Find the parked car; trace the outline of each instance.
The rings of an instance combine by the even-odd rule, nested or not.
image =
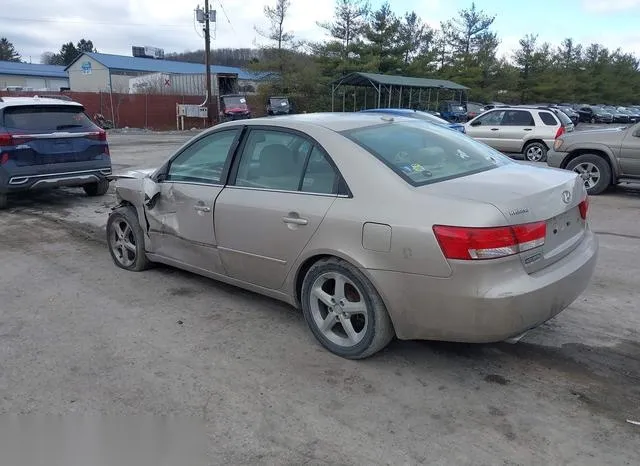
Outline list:
[[[121,174],[116,185],[118,203],[107,222],[108,247],[116,266],[133,271],[144,270],[151,261],[165,263],[285,301],[301,310],[313,334],[324,347],[342,357],[356,359],[370,356],[387,345],[394,335],[401,339],[431,339],[468,342],[490,342],[508,339],[539,325],[569,306],[586,288],[595,268],[598,243],[587,222],[588,203],[584,186],[576,173],[518,164],[490,148],[447,128],[401,117],[390,120],[379,115],[356,112],[298,115],[230,122],[206,130],[187,143],[158,168]]]
[[[579,115],[580,122],[593,123],[591,124],[600,123],[613,123],[613,114],[606,112],[601,108],[596,106],[582,106],[576,110]]]
[[[630,124],[631,123],[635,123],[640,121],[640,110],[636,110],[631,107],[618,107],[617,110],[628,115]]]
[[[550,166],[574,171],[580,175],[589,194],[594,195],[602,193],[610,186],[625,181],[640,181],[640,123],[626,128],[611,128],[577,132],[563,135],[555,141],[554,148],[548,154],[548,162]]]
[[[111,174],[111,163],[106,132],[93,123],[84,111],[84,107],[79,103],[69,100],[33,97],[1,97],[0,102],[0,210],[8,206],[8,195],[32,190],[56,187],[81,186],[89,197],[104,195],[110,186],[106,175]]]
[[[466,104],[466,108],[467,112],[466,114],[467,120],[470,120],[474,118],[485,111],[485,109],[483,105],[479,103],[472,102],[467,102]]]
[[[613,123],[630,123],[630,118],[627,113],[617,109],[616,107],[610,106],[600,107],[606,112],[612,114],[613,119]]]
[[[251,112],[249,108],[245,96],[238,94],[229,94],[220,96],[219,103],[220,101],[220,121],[223,122],[237,120],[247,119],[251,118]]]
[[[580,121],[580,117],[579,113],[575,111],[572,107],[561,105],[562,106],[557,106],[558,109],[564,113],[570,118],[574,125],[575,126],[577,126]]]
[[[539,162],[545,160],[548,149],[552,147],[555,139],[566,132],[574,131],[574,126],[570,119],[561,111],[545,107],[541,108],[523,107],[498,107],[484,113],[467,123],[465,125],[467,135],[505,153],[522,153],[527,160]]]
[[[448,127],[452,129],[463,133],[465,132],[465,128],[464,124],[458,123],[451,123],[430,113],[410,109],[394,108],[380,108],[378,109],[373,109],[363,110],[360,112],[370,113],[374,113],[394,115],[407,117],[426,121],[435,124]]]
[[[462,103],[453,101],[444,101],[439,104],[438,108],[438,112],[442,118],[450,122],[464,122],[467,120],[466,115],[467,111]]]
[[[272,96],[267,99],[266,109],[268,115],[284,115],[293,113],[293,107],[292,103],[288,97],[282,96]]]

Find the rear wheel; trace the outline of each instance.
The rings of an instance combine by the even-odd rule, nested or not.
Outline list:
[[[591,117],[590,121],[593,125],[594,124],[596,123],[596,119],[593,117]]]
[[[524,151],[524,155],[526,160],[534,162],[541,162],[546,160],[547,148],[543,143],[539,142],[531,142],[525,146]]]
[[[7,194],[1,193],[0,194],[0,210],[6,209],[8,206],[8,198]]]
[[[116,265],[124,269],[132,271],[141,271],[149,268],[150,264],[145,252],[144,245],[144,233],[139,223],[137,215],[133,207],[129,206],[122,206],[117,208],[110,214],[107,224],[107,237],[109,249],[112,258]]]
[[[612,179],[610,166],[604,158],[594,154],[583,154],[570,161],[566,168],[575,172],[579,175],[583,181],[588,194],[593,195],[602,194],[611,184]]]
[[[109,180],[104,179],[96,183],[93,183],[82,186],[87,195],[92,197],[97,196],[101,196],[107,193],[109,186]]]
[[[382,299],[368,279],[355,267],[345,261],[336,258],[322,259],[310,267],[304,279],[302,289],[302,308],[304,316],[312,332],[321,344],[330,351],[342,357],[350,359],[362,359],[370,356],[387,346],[394,335],[393,326]]]

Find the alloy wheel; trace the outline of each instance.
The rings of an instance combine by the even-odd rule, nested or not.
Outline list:
[[[541,161],[544,156],[544,154],[543,150],[540,146],[536,145],[535,145],[528,147],[526,151],[526,156],[527,160],[535,162],[537,162]]]
[[[124,267],[129,267],[135,263],[137,252],[135,237],[132,229],[127,220],[123,218],[119,218],[113,223],[110,235],[109,236],[109,244],[117,261]]]
[[[595,187],[598,183],[601,177],[600,169],[594,164],[590,162],[583,162],[574,167],[573,171],[579,174],[584,183],[586,189],[590,189]]]
[[[319,331],[331,342],[342,347],[351,347],[359,343],[365,336],[370,320],[370,312],[361,290],[346,276],[338,272],[328,272],[319,276],[313,283],[310,293],[310,309],[313,320]]]

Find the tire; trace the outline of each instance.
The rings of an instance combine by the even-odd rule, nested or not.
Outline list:
[[[571,170],[579,174],[583,179],[585,183],[585,187],[589,195],[597,195],[602,193],[612,185],[612,177],[611,168],[608,162],[601,156],[594,154],[583,154],[573,159],[567,164],[566,169]],[[595,178],[597,175],[597,181]]]
[[[109,188],[109,181],[106,179],[102,179],[100,182],[88,184],[83,186],[83,188],[86,194],[91,197],[102,196],[106,194]]]
[[[109,216],[106,229],[107,233],[107,240],[109,251],[114,262],[119,267],[131,271],[142,271],[150,267],[151,264],[146,255],[144,247],[144,234],[139,222],[135,209],[131,206],[120,206],[113,211]]]
[[[301,300],[303,314],[311,331],[319,342],[330,352],[347,359],[361,359],[369,357],[387,346],[395,334],[391,320],[382,299],[371,283],[358,269],[347,262],[336,258],[321,259],[311,266],[305,276],[302,287]],[[342,292],[335,289],[336,279],[344,280]],[[318,290],[330,304],[321,301],[314,290]],[[324,330],[321,325],[326,322]],[[349,328],[350,332],[344,329]]]
[[[7,194],[3,193],[0,193],[0,210],[3,210],[8,208],[8,198]]]
[[[591,125],[592,124],[595,124],[596,122],[596,120],[593,116],[590,120]]]
[[[523,152],[525,159],[532,162],[542,162],[546,161],[547,154],[548,150],[545,144],[540,142],[532,142],[525,145]]]

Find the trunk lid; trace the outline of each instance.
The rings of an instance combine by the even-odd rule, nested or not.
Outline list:
[[[586,197],[586,191],[578,176],[570,171],[535,167],[528,165],[514,163],[481,173],[443,182],[437,184],[438,193],[457,198],[485,202],[494,206],[504,215],[506,225],[516,225],[544,221],[547,227],[544,246],[520,254],[523,265],[528,273],[533,273],[552,264],[568,254],[579,245],[584,236],[588,224],[581,217],[579,205]]]

